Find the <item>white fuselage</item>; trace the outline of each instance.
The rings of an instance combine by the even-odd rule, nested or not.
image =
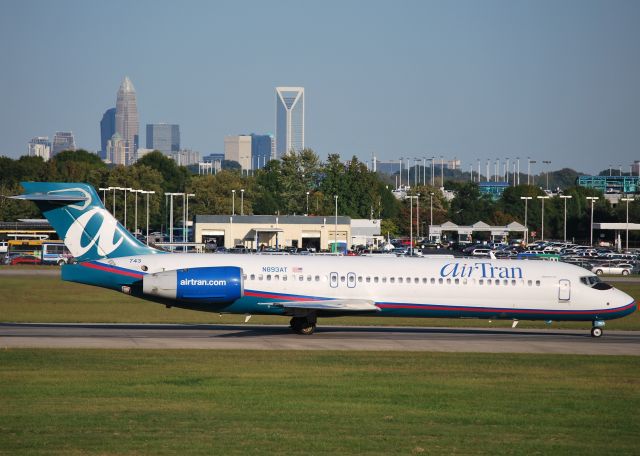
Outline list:
[[[582,268],[564,263],[516,260],[497,260],[466,258],[448,258],[442,259],[309,256],[182,254],[167,254],[117,258],[99,261],[145,274],[179,269],[224,266],[237,266],[243,270],[245,295],[257,302],[284,299],[364,299],[373,301],[388,315],[414,315],[421,310],[435,312],[441,309],[456,315],[456,309],[477,310],[503,318],[560,319],[602,319],[633,302],[633,298],[615,288],[595,289],[583,280],[595,275]],[[525,311],[526,315],[519,314],[519,310]]]

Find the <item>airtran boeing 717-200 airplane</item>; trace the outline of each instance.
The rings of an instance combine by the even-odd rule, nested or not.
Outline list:
[[[539,261],[449,258],[440,259],[309,256],[228,255],[167,253],[150,247],[137,240],[105,209],[93,187],[80,183],[44,183],[24,182],[27,194],[12,198],[34,201],[77,260],[75,264],[63,265],[62,280],[104,287],[170,306],[219,313],[283,315],[290,316],[292,329],[299,334],[313,334],[318,317],[357,315],[400,317],[431,317],[592,322],[591,335],[601,337],[605,320],[619,318],[635,312],[636,304],[632,297],[602,282],[591,272],[569,264]]]

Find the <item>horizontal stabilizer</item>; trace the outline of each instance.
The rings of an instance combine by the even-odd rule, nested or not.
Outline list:
[[[62,202],[72,202],[87,201],[91,199],[89,196],[79,192],[76,194],[71,193],[70,191],[65,194],[59,194],[37,193],[28,194],[22,195],[11,196],[8,198],[19,200],[39,201]]]

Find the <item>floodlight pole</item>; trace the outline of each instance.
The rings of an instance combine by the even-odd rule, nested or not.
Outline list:
[[[338,199],[338,195],[334,195],[335,205],[335,211],[334,232],[334,251],[336,252],[338,251],[337,244],[337,224],[338,208],[337,203]]]
[[[235,196],[236,190],[234,189],[232,189],[232,216],[236,215],[235,214]]]
[[[626,250],[628,253],[629,249],[629,202],[634,200],[634,198],[625,197],[627,198],[623,198],[619,199],[626,202]]]
[[[565,244],[567,240],[567,235],[566,231],[567,225],[567,199],[571,199],[573,197],[570,195],[560,195],[560,196],[564,201],[564,240]]]
[[[528,200],[532,200],[534,198],[529,196],[528,196],[524,196],[519,199],[524,200],[525,204],[525,217],[524,221],[525,227],[525,242],[528,246],[529,242],[529,238],[528,237],[529,233],[527,217],[528,209]]]
[[[586,197],[586,199],[591,201],[591,209],[590,230],[590,245],[593,246],[593,229],[594,209],[594,205],[595,201],[599,199],[599,197]]]
[[[550,197],[548,196],[537,196],[537,198],[541,200],[542,205],[541,212],[541,240],[544,241],[544,201]]]

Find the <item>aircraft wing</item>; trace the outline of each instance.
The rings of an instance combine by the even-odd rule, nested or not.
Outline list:
[[[320,313],[337,314],[363,313],[370,312],[377,312],[381,310],[372,300],[350,299],[335,299],[333,300],[309,301],[288,301],[265,303],[265,305],[282,308],[286,310],[288,314],[307,313],[313,311]]]

